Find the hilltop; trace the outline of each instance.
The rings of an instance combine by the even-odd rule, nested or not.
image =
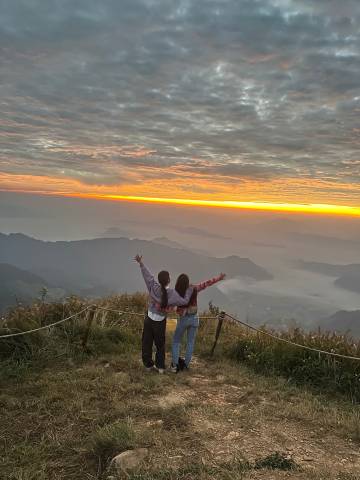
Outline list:
[[[214,358],[209,358],[209,352],[216,325],[214,321],[201,321],[195,359],[191,371],[180,374],[144,372],[139,357],[139,344],[142,319],[98,311],[86,351],[81,350],[81,342],[86,326],[86,317],[30,339],[24,337],[16,341],[15,351],[10,343],[0,344],[1,364],[0,419],[2,427],[0,435],[1,478],[9,480],[69,480],[98,479],[163,480],[250,479],[277,480],[288,478],[306,480],[355,480],[360,478],[359,429],[359,409],[344,397],[296,385],[279,376],[265,376],[258,374],[244,361],[235,361],[228,353],[236,344],[237,338],[250,342],[251,338],[231,324],[226,324]],[[109,461],[119,452],[141,448],[145,456],[144,462],[126,475],[117,475]],[[141,314],[145,296],[123,296],[102,300],[103,304],[122,311],[127,306]],[[17,309],[7,321],[21,329],[29,329],[28,319],[38,316],[43,307],[39,304],[27,309]],[[50,321],[56,320],[60,305],[47,305],[44,316]],[[65,307],[65,315],[83,308],[78,299],[72,299]],[[292,350],[293,361],[298,352]]]

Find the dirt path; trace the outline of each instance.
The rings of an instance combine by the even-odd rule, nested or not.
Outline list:
[[[302,389],[296,389],[275,378],[266,379],[230,361],[219,360],[207,363],[203,360],[195,359],[189,372],[160,375],[155,372],[144,372],[137,350],[130,354],[108,356],[88,361],[76,366],[67,363],[56,368],[44,368],[19,382],[9,381],[0,394],[0,479],[13,480],[106,480],[113,474],[108,471],[109,459],[127,449],[146,448],[149,454],[144,463],[128,479],[135,480],[278,480],[291,478],[297,480],[360,480],[360,431],[358,410],[351,410],[348,404],[324,399]],[[277,452],[284,458],[293,459],[298,468],[290,471],[253,468],[256,461]]]
[[[321,427],[321,421],[304,422],[300,419],[286,418],[281,409],[281,404],[274,399],[274,392],[259,391],[250,376],[242,375],[240,382],[232,383],[226,374],[219,373],[219,368],[209,368],[197,358],[190,373],[179,374],[170,389],[157,398],[158,406],[164,410],[177,408],[189,415],[189,424],[185,430],[176,434],[182,441],[182,448],[177,448],[170,444],[166,453],[168,461],[174,469],[180,467],[187,456],[197,456],[203,464],[219,464],[239,459],[247,460],[253,463],[257,459],[279,452],[293,459],[300,468],[298,472],[291,472],[252,470],[246,473],[243,478],[276,479],[284,478],[315,479],[360,479],[360,451],[358,445],[351,440],[339,435],[335,428]],[[158,458],[152,458],[157,463]]]

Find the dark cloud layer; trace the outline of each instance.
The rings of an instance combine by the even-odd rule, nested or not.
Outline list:
[[[135,184],[145,178],[187,177],[193,175],[221,179],[226,183],[250,179],[296,178],[325,180],[334,184],[352,184],[348,197],[356,204],[360,195],[352,186],[360,181],[359,149],[360,141],[360,35],[359,31],[360,7],[359,1],[311,0],[109,0],[102,2],[91,0],[0,0],[0,52],[1,72],[0,171],[10,173],[71,177],[89,185],[120,185],[125,182]]]

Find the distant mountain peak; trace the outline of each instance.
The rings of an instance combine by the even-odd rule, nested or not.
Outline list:
[[[165,236],[160,236],[162,237],[157,237],[152,240],[152,242],[162,245],[172,248],[182,249],[186,249],[186,247],[179,243],[170,239]]]

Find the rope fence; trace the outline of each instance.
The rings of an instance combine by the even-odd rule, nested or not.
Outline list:
[[[135,312],[110,309],[105,307],[95,305],[93,306],[96,310],[97,309],[110,312],[121,315],[133,315],[137,316],[142,317],[144,316],[144,312]],[[201,316],[200,314],[199,319],[206,320],[215,320],[219,317],[215,316]],[[171,317],[167,318],[170,320],[175,319],[176,321],[176,318],[169,318]]]
[[[117,314],[121,316],[126,314],[128,315],[139,316],[143,316],[143,313],[139,312],[124,311],[111,309],[105,307],[94,305],[93,304],[92,308],[99,310],[105,311]]]
[[[212,351],[213,352],[220,334],[221,328],[223,321],[226,317],[234,322],[247,328],[259,334],[267,336],[277,341],[310,351],[329,356],[351,360],[360,361],[360,357],[351,356],[323,350],[290,341],[272,333],[264,330],[259,329],[247,323],[242,321],[224,311],[216,316],[199,316],[199,319],[206,320],[214,320],[218,319],[218,325],[216,333],[215,342]],[[16,337],[44,330],[61,324],[78,316],[79,316],[89,310],[92,310],[94,314],[96,310],[106,311],[117,314],[121,316],[128,315],[143,317],[144,313],[124,310],[116,310],[97,305],[89,305],[83,309],[65,318],[51,324],[40,327],[34,329],[21,332],[11,333],[0,336],[0,340],[6,338]],[[88,325],[91,326],[92,316],[91,318]]]
[[[37,332],[43,330],[56,326],[63,323],[84,313],[90,309],[92,307],[88,306],[80,311],[56,322],[33,329],[25,331],[13,333],[6,334],[0,336],[0,339],[5,338],[15,337],[24,335]]]
[[[327,351],[311,347],[288,340],[281,337],[273,334],[270,332],[264,331],[237,319],[229,314],[225,313],[225,315],[235,322],[244,326],[260,334],[268,336],[278,341],[300,348],[315,352],[320,354],[347,359],[360,361],[360,357],[350,356]]]

